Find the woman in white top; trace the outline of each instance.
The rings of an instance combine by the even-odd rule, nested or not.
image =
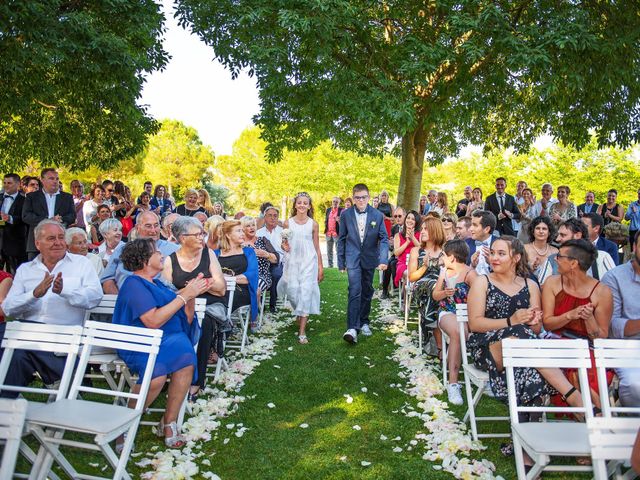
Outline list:
[[[93,223],[93,219],[96,215],[98,206],[104,203],[104,189],[101,185],[97,184],[92,187],[92,189],[90,193],[91,199],[85,202],[84,203],[82,208],[84,221],[86,228],[87,234],[90,234],[91,228],[91,224]]]

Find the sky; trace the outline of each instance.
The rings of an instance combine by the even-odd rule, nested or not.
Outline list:
[[[155,72],[148,76],[142,94],[141,104],[147,105],[149,113],[158,120],[169,118],[179,120],[197,130],[203,143],[208,144],[216,155],[230,154],[233,143],[244,129],[252,125],[252,116],[258,113],[259,109],[258,91],[254,80],[243,74],[233,81],[229,71],[214,59],[213,50],[205,44],[196,36],[178,26],[173,16],[172,0],[163,0],[167,31],[164,37],[164,48],[172,57],[164,71]]]

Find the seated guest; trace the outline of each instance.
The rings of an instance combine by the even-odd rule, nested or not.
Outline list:
[[[13,276],[3,270],[0,270],[0,324],[3,324],[5,321],[5,315],[2,309],[2,305],[9,291],[13,284]],[[0,339],[3,335],[4,329],[0,332]]]
[[[555,237],[555,228],[550,217],[544,216],[540,216],[533,219],[528,226],[529,231],[528,236],[531,242],[525,245],[529,265],[536,277],[540,281],[542,269],[550,255],[557,254],[558,249],[550,244]]]
[[[425,210],[427,207],[428,199],[427,195],[421,195],[419,202],[418,210],[421,215],[423,215],[426,213]],[[466,205],[465,208],[466,210]]]
[[[258,277],[258,265],[256,253],[252,247],[243,247],[244,239],[244,233],[240,221],[232,220],[223,222],[221,227],[220,248],[215,251],[224,275],[228,277],[235,277],[236,283],[236,289],[234,294],[232,310],[247,305],[251,305],[251,319],[257,318],[258,308],[257,299]],[[228,291],[225,296],[228,303]]]
[[[613,296],[613,311],[611,320],[610,337],[620,339],[631,339],[640,340],[640,235],[637,234],[634,240],[635,246],[631,261],[621,265],[606,273],[602,278],[602,283],[609,287]],[[640,365],[639,368],[619,368],[615,370],[619,380],[619,398],[622,405],[626,407],[640,407]]]
[[[471,226],[469,230],[472,236],[466,240],[469,250],[469,257],[466,262],[476,269],[477,274],[485,274],[489,273],[489,260],[490,246],[498,237],[492,234],[496,227],[496,218],[494,214],[488,211],[482,210],[476,210],[471,215]]]
[[[459,201],[456,207],[455,213],[457,217],[461,217],[466,215],[468,205],[471,201],[472,197],[472,187],[467,185],[464,189],[464,198]],[[425,202],[426,204],[426,196],[424,196]],[[421,199],[422,202],[422,196]]]
[[[69,252],[78,255],[86,257],[91,263],[98,276],[102,274],[104,267],[102,260],[99,256],[93,253],[89,253],[89,243],[87,237],[86,231],[77,227],[71,227],[65,231],[65,240]]]
[[[98,276],[90,262],[84,257],[67,252],[64,227],[54,219],[44,219],[34,229],[35,245],[40,253],[35,259],[22,265],[17,271],[13,284],[2,305],[3,313],[18,320],[59,325],[83,325],[85,311],[98,305],[103,296]],[[51,385],[61,378],[66,359],[49,352],[21,351],[15,351],[6,378],[7,385],[27,386],[37,371],[45,385]],[[1,396],[15,398],[18,392],[3,392]]]
[[[611,290],[599,281],[590,277],[586,273],[594,261],[597,252],[594,246],[585,239],[569,240],[561,245],[557,258],[559,275],[549,278],[545,283],[543,295],[544,328],[559,338],[607,338],[612,314],[613,302]],[[595,406],[600,407],[600,400],[598,394],[598,384],[595,367],[588,371],[592,398]],[[576,370],[565,371],[574,388],[562,393],[568,398],[579,385]]]
[[[153,196],[150,200],[150,205],[153,211],[161,218],[168,212],[171,212],[172,207],[171,202],[167,199],[165,199],[166,188],[162,185],[156,185]]]
[[[130,233],[129,237],[130,241],[136,238],[152,238],[156,243],[156,248],[166,257],[178,249],[178,245],[160,239],[160,226],[158,216],[154,213],[150,211],[145,211],[140,214],[138,221],[135,227]],[[111,294],[117,294],[124,281],[131,273],[123,264],[119,258],[124,246],[119,246],[113,253],[101,277],[104,293]]]
[[[204,208],[206,213],[207,217],[213,215],[213,207],[209,193],[206,189],[198,189],[198,205]]]
[[[438,213],[442,217],[445,213],[449,213],[448,198],[447,194],[444,192],[437,192],[437,198],[436,202],[430,210]]]
[[[472,219],[468,216],[462,216],[457,219],[455,227],[456,231],[456,238],[461,240],[465,240],[471,237],[470,228]]]
[[[179,250],[165,258],[162,275],[165,280],[179,290],[185,288],[187,283],[198,277],[208,279],[208,289],[199,296],[207,301],[207,311],[202,323],[202,330],[197,349],[197,382],[193,383],[190,392],[190,401],[194,401],[200,389],[204,388],[206,377],[206,367],[216,328],[216,322],[224,322],[226,318],[226,308],[223,302],[226,289],[226,283],[216,256],[210,249],[204,247],[203,239],[204,233],[201,225],[194,217],[179,217],[172,225],[172,234],[180,246]],[[187,310],[188,316],[192,313]]]
[[[101,223],[108,219],[110,219],[112,214],[109,205],[100,205],[97,210],[97,217],[95,221],[91,223],[90,228],[90,237],[92,245],[97,245],[101,244],[105,240],[99,228]]]
[[[172,243],[177,243],[173,238],[171,232],[172,226],[175,221],[181,216],[176,213],[169,213],[162,218],[161,222],[162,226],[161,231],[161,237],[162,239]]]
[[[412,249],[420,246],[420,232],[421,216],[415,211],[411,210],[405,215],[403,225],[393,238],[393,242],[394,248],[393,253],[397,260],[395,269],[396,271],[394,278],[394,286],[397,288],[407,269],[407,259]]]
[[[125,268],[132,273],[124,282],[116,303],[113,316],[113,323],[123,325],[164,330],[148,394],[145,403],[145,408],[152,404],[165,385],[168,376],[172,377],[168,389],[165,413],[159,424],[159,434],[164,436],[165,445],[170,448],[181,448],[186,442],[179,432],[176,422],[180,408],[194,377],[194,368],[196,364],[196,355],[193,346],[199,332],[198,323],[193,317],[194,299],[209,288],[209,282],[200,274],[182,289],[175,293],[156,278],[163,268],[163,255],[156,247],[154,240],[149,237],[128,242],[123,249],[120,258]],[[149,354],[118,349],[118,354],[133,373],[139,375],[138,383],[142,381],[147,360]],[[133,387],[134,392],[139,392],[139,383]],[[130,407],[134,407],[134,402],[130,402]]]
[[[451,240],[444,244],[444,268],[439,277],[432,294],[433,299],[439,303],[438,312],[438,326],[449,338],[448,362],[449,382],[447,389],[448,400],[455,405],[462,405],[461,387],[458,381],[459,371],[461,363],[461,356],[459,330],[456,314],[456,304],[463,304],[467,303],[468,292],[476,273],[470,266],[466,265],[466,260],[468,256],[468,245],[462,240]]]
[[[392,278],[395,278],[397,262],[397,259],[393,253],[394,249],[393,242],[390,242],[389,246],[391,253],[387,266],[387,269],[382,272],[383,279],[382,284],[382,293],[381,298],[385,299],[389,297],[389,287]],[[401,207],[396,207],[393,213],[393,224],[391,228],[391,237],[394,238],[400,230],[404,224],[405,210]]]
[[[121,241],[122,237],[122,224],[117,220],[113,218],[109,218],[102,222],[99,227],[100,232],[104,239],[104,241],[98,246],[98,254],[102,260],[103,265],[106,266],[114,250],[125,243]]]
[[[207,234],[206,241],[208,248],[215,250],[219,248],[220,231],[222,224],[225,221],[224,218],[218,215],[214,215],[209,217],[205,223],[204,227]]]
[[[99,206],[104,204],[104,188],[99,183],[92,186],[90,193],[90,200],[85,201],[82,208],[83,212],[83,219],[87,233],[90,233],[90,228],[97,214],[97,210]]]
[[[453,240],[456,236],[456,225],[458,218],[454,213],[445,213],[442,217],[442,221],[445,233],[445,237],[446,241]]]
[[[198,205],[198,191],[191,188],[186,190],[184,198],[185,203],[177,206],[174,212],[182,216],[193,216],[197,212],[202,212],[206,214],[204,207]]]
[[[593,243],[597,250],[604,251],[610,255],[616,265],[619,263],[618,247],[615,243],[603,237],[604,222],[603,217],[596,213],[590,213],[582,215],[582,221],[586,226],[588,231],[589,237],[588,239]]]
[[[205,224],[208,219],[207,215],[203,212],[196,212],[193,216],[193,218],[197,219],[200,223],[203,228]]]
[[[215,202],[213,205],[213,210],[212,215],[217,215],[222,216],[226,221],[227,216],[225,212],[224,211],[224,207],[222,203],[220,202]]]

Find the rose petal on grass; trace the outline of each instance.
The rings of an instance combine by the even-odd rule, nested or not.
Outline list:
[[[273,403],[269,403],[268,402],[267,407],[271,409],[275,408],[275,404]]]
[[[354,425],[352,428],[357,431],[360,431],[361,429],[362,428],[358,425]]]
[[[361,460],[361,466],[366,467],[370,466],[371,464],[371,462],[363,460],[362,462]]]
[[[305,429],[309,427],[310,426],[306,423],[303,423],[299,425],[299,427]]]

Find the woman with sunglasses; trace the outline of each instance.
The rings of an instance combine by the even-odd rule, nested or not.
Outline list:
[[[456,238],[456,224],[459,218],[453,213],[445,213],[442,218],[443,227],[445,232],[445,238],[447,242]]]

